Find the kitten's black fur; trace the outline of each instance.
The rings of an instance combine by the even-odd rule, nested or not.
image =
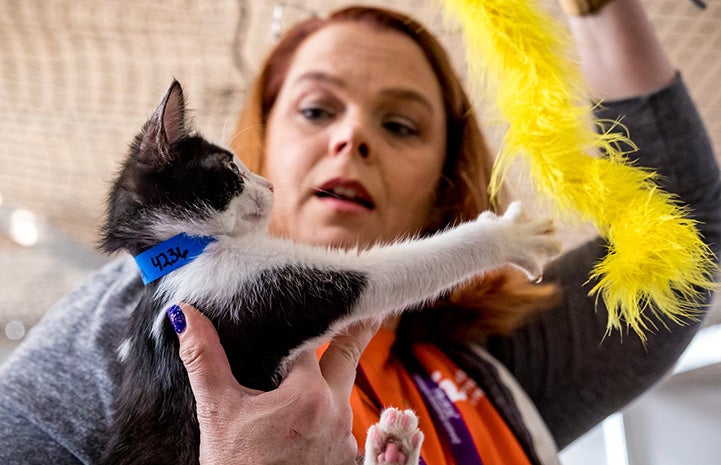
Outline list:
[[[479,272],[511,262],[537,275],[544,260],[558,251],[558,245],[548,237],[552,229],[548,222],[530,223],[517,212],[500,218],[490,213],[432,238],[358,252],[314,248],[268,237],[266,231],[272,196],[270,183],[249,171],[228,151],[190,132],[186,125],[182,87],[174,81],[162,102],[136,138],[109,195],[107,217],[102,233],[101,248],[108,253],[124,249],[136,255],[181,232],[194,236],[212,236],[216,239],[197,260],[146,286],[139,303],[128,319],[127,336],[120,349],[123,379],[115,402],[110,439],[101,463],[112,464],[198,464],[199,436],[194,399],[184,367],[178,355],[178,340],[163,311],[169,304],[184,300],[202,310],[215,325],[235,376],[243,386],[265,390],[275,388],[295,352],[357,320],[382,316],[426,301]]]

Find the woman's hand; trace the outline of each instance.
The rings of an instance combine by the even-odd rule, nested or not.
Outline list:
[[[359,358],[378,327],[370,324],[357,325],[347,335],[336,337],[319,362],[314,351],[303,352],[293,364],[286,378],[277,389],[269,392],[255,391],[239,385],[233,375],[215,329],[209,320],[196,309],[188,305],[181,305],[187,326],[179,334],[180,356],[187,370],[197,405],[197,414],[200,427],[200,463],[204,465],[225,464],[284,464],[311,463],[321,465],[354,465],[357,452],[357,444],[351,433],[352,415],[349,400]]]

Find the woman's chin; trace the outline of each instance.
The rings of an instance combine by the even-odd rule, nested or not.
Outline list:
[[[359,231],[359,229],[335,225],[333,226],[327,226],[302,233],[291,238],[297,241],[313,245],[324,246],[343,249],[366,248],[376,242],[378,237],[376,234],[370,237],[363,231]]]
[[[367,248],[372,241],[363,239],[357,234],[338,232],[333,232],[335,233],[320,234],[312,238],[308,241],[304,241],[317,245],[344,249]]]

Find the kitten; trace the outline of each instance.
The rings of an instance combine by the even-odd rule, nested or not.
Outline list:
[[[111,438],[102,462],[110,464],[198,464],[199,432],[195,415],[194,397],[178,353],[177,337],[166,320],[165,307],[183,300],[197,307],[214,322],[237,380],[246,387],[268,390],[277,386],[296,353],[313,347],[354,322],[370,318],[382,318],[400,310],[419,306],[482,271],[510,263],[524,269],[531,279],[540,276],[544,261],[558,253],[560,244],[551,238],[553,227],[550,220],[528,221],[515,203],[502,218],[486,211],[475,220],[425,239],[407,240],[362,251],[345,251],[299,244],[269,236],[267,230],[273,194],[270,182],[250,172],[233,154],[191,132],[187,125],[183,92],[178,82],[173,82],[161,103],[136,138],[108,196],[107,219],[102,230],[101,248],[108,253],[123,249],[137,257],[147,284],[140,302],[128,320],[127,337],[119,349],[123,380],[115,402]],[[413,420],[404,419],[399,429],[397,418],[413,417],[412,412],[391,411],[376,427],[366,464],[372,465],[389,441],[405,443],[402,457],[416,464],[422,436]],[[188,262],[157,280],[154,271]],[[182,233],[189,242],[163,242]]]

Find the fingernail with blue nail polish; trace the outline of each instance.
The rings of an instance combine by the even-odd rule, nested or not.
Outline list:
[[[176,333],[180,334],[185,330],[186,326],[186,321],[185,316],[182,310],[179,306],[174,304],[169,307],[166,311],[167,316]]]

